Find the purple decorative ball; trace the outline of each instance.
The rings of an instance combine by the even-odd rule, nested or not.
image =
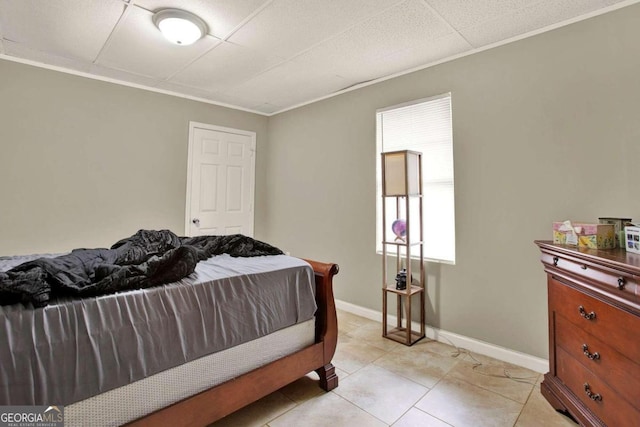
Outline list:
[[[391,228],[393,232],[397,237],[399,239],[404,240],[404,239],[406,235],[406,221],[401,219],[396,219],[392,224]]]

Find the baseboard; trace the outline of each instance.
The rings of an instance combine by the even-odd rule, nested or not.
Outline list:
[[[470,351],[530,369],[536,372],[545,373],[549,371],[549,360],[537,357],[476,339],[451,332],[436,328],[427,325],[426,330],[426,336],[431,339],[447,344],[452,344],[458,347],[466,349]],[[359,306],[340,300],[336,300],[336,307],[341,310],[375,321],[380,322],[382,316],[381,312]],[[396,316],[387,316],[389,324],[394,324],[396,321]],[[412,328],[419,329],[419,325],[415,322],[413,322]]]

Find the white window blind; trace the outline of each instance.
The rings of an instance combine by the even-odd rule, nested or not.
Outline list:
[[[455,224],[452,121],[451,94],[445,94],[440,96],[391,107],[377,111],[377,251],[382,252],[381,175],[380,152],[407,150],[422,152],[423,186],[423,221],[425,241],[425,259],[455,263]],[[387,218],[396,218],[395,206],[390,206],[391,210],[387,214]]]

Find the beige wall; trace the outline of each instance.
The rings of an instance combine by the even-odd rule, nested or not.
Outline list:
[[[394,79],[271,117],[269,121],[269,149],[266,154],[268,207],[264,215],[267,240],[295,254],[340,263],[341,273],[336,278],[336,298],[379,311],[381,260],[375,253],[375,112],[378,108],[452,91],[453,112],[457,237],[457,265],[428,265],[428,324],[539,357],[547,357],[546,281],[533,239],[550,239],[551,221],[569,219],[593,221],[599,216],[629,216],[640,220],[640,201],[636,187],[640,149],[640,6],[633,6],[560,29]]]
[[[267,117],[165,95],[0,60],[0,255],[69,250],[76,247],[91,247],[107,245],[142,228],[168,228],[180,234],[184,232],[185,199],[189,120],[257,132],[258,157],[256,195],[256,211],[265,210],[265,164],[259,160],[267,140]],[[264,234],[259,218],[256,222],[256,236]]]

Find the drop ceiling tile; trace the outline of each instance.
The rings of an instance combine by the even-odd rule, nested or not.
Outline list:
[[[211,101],[215,101],[215,92],[191,87],[184,86],[169,82],[164,81],[157,84],[156,88],[161,89],[180,94],[182,94]]]
[[[165,79],[172,75],[216,45],[220,41],[208,35],[189,46],[181,46],[170,43],[163,37],[152,21],[152,13],[135,6],[130,6],[131,10],[125,16],[98,59],[96,63],[100,65],[154,78]]]
[[[275,56],[265,56],[248,48],[225,42],[220,44],[170,79],[171,82],[198,88],[217,91],[237,86],[263,71],[283,61],[283,59]]]
[[[108,68],[94,63],[90,68],[90,73],[95,74],[95,75],[108,78],[136,84],[149,87],[154,87],[161,81],[144,76],[120,70]]]
[[[478,47],[504,40],[546,27],[621,2],[620,0],[565,0],[561,2],[554,0],[543,0],[532,5],[495,18],[478,25],[463,29],[461,33],[469,42]]]
[[[83,60],[89,62],[93,61],[116,25],[126,6],[122,1],[113,0],[105,1],[65,0],[46,1],[38,0],[0,0],[0,22],[4,38],[25,45],[33,50],[44,51],[57,56]]]
[[[272,3],[230,37],[229,41],[260,51],[288,58],[331,36],[335,35],[347,29],[358,22],[398,3],[398,0],[352,0],[348,1],[340,0],[274,0]]]
[[[195,14],[205,21],[209,28],[209,34],[213,35],[219,38],[224,38],[237,26],[257,9],[267,2],[267,0],[218,0],[214,1],[208,0],[136,0],[135,3],[146,9],[154,12],[160,9],[169,8],[175,8],[182,9]]]
[[[284,88],[269,98],[268,103],[277,105],[292,106],[304,103],[323,97],[327,96],[342,90],[349,86],[349,82],[345,79],[339,76],[331,75],[325,75],[310,79],[299,85],[294,85]]]
[[[338,36],[326,41],[297,57],[296,61],[303,62],[312,67],[324,68],[349,80],[351,84],[382,77],[424,64],[448,55],[453,55],[472,47],[438,17],[418,0],[410,0],[354,27]]]
[[[251,105],[259,105],[265,103],[288,106],[332,93],[344,87],[348,83],[345,79],[332,73],[297,62],[291,61],[274,68],[258,76],[239,86],[224,92],[227,96],[235,96],[252,101]]]
[[[49,53],[33,49],[24,44],[12,42],[8,40],[3,40],[5,54],[19,58],[35,61],[41,63],[60,67],[72,70],[84,72],[88,72],[92,63],[67,58]]]
[[[452,57],[459,54],[469,51],[473,48],[463,39],[457,34],[451,34],[439,38],[425,45],[411,47],[407,49],[396,51],[386,56],[380,58],[380,72],[386,68],[387,72],[384,76],[393,74],[423,66]]]
[[[457,30],[479,24],[491,20],[497,17],[511,13],[517,10],[540,1],[541,0],[484,0],[480,1],[458,0],[424,0]]]

